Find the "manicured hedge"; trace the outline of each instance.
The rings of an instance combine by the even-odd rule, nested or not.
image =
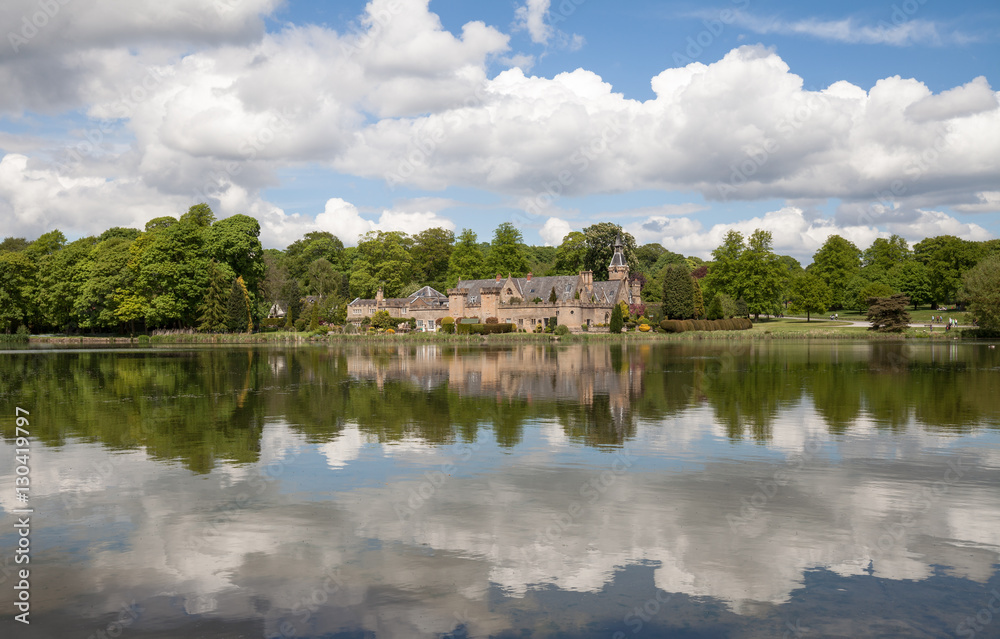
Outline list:
[[[752,322],[746,318],[734,318],[730,319],[708,320],[661,320],[660,327],[664,332],[671,333],[678,333],[690,331],[744,330],[752,328]]]
[[[456,324],[457,334],[478,334],[482,335],[494,333],[509,333],[514,331],[514,324],[507,323],[487,324],[475,323],[477,324]]]

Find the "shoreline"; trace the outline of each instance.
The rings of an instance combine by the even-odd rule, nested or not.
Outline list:
[[[753,329],[741,331],[690,331],[679,333],[630,332],[619,335],[582,332],[561,336],[551,334],[523,333],[460,336],[435,333],[397,334],[333,334],[318,336],[307,333],[203,334],[190,334],[150,336],[75,336],[59,335],[31,336],[28,344],[141,346],[195,344],[207,345],[266,344],[299,345],[348,342],[411,344],[448,344],[485,345],[511,343],[644,342],[737,341],[808,341],[812,340],[861,341],[960,341],[973,343],[996,338],[963,335],[964,330],[931,332],[912,328],[902,333],[886,333],[843,329],[852,327],[820,327],[803,330],[768,330],[767,325],[756,325]]]

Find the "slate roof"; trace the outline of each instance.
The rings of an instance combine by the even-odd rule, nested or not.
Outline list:
[[[534,277],[529,281],[525,278],[517,278],[518,282],[522,289],[523,295],[522,299],[529,302],[537,297],[547,302],[554,287],[558,301],[573,301],[579,279],[579,275],[565,276],[545,276]]]
[[[511,294],[528,303],[537,296],[547,303],[553,287],[559,302],[573,301],[580,279],[578,275],[532,277],[530,281],[525,277],[511,278],[515,289]],[[406,298],[385,298],[379,307],[388,308],[401,308],[409,306],[444,307],[448,305],[448,297],[426,285]],[[458,282],[455,287],[467,292],[466,304],[473,305],[480,304],[483,289],[501,291],[507,280],[502,278],[500,282],[492,279],[466,280]],[[621,286],[628,284],[623,280],[593,282],[593,291],[597,303],[612,304],[617,297]],[[357,299],[351,302],[348,306],[376,306],[376,299]],[[583,293],[580,301],[590,302]]]
[[[494,279],[483,279],[479,280],[467,280],[458,282],[455,288],[466,290],[468,295],[466,303],[471,305],[480,303],[481,293],[481,289],[497,287],[504,283],[505,279],[498,282]]]
[[[559,302],[574,301],[579,279],[579,275],[563,275],[561,276],[543,276],[533,277],[529,282],[526,277],[512,278],[516,288],[515,295],[524,301],[529,302],[537,297],[547,302],[554,287]],[[498,285],[495,279],[460,281],[455,287],[468,291],[467,303],[471,305],[480,303],[482,288],[492,288]],[[593,282],[595,296],[598,303],[612,303],[618,294],[619,288],[625,281],[618,281]],[[581,298],[585,302],[590,300]]]

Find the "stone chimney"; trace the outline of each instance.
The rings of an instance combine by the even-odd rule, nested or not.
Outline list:
[[[530,272],[528,272],[526,277],[526,281],[530,282],[532,278],[532,273]]]
[[[497,273],[495,279],[495,280],[498,284],[501,280],[501,274],[499,273]]]
[[[376,306],[377,308],[381,304],[384,298],[383,288],[380,286],[377,291],[375,298]]]
[[[579,272],[579,282],[581,293],[580,295],[582,300],[589,302],[594,290],[593,285],[593,272],[589,270]]]

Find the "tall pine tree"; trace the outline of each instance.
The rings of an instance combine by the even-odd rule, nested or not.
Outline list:
[[[694,317],[698,319],[704,318],[706,313],[703,295],[699,280],[693,277],[692,276],[693,305]]]
[[[252,332],[252,321],[251,308],[249,294],[242,277],[238,277],[234,281],[230,291],[227,307],[227,327],[230,332]]]
[[[611,315],[609,328],[610,334],[616,334],[620,333],[624,323],[623,316],[620,305],[619,304],[615,304]]]
[[[694,284],[686,266],[679,264],[670,264],[664,269],[663,280],[663,297],[662,307],[664,315],[667,319],[688,319],[694,316],[695,306]]]
[[[213,259],[209,265],[209,281],[205,297],[200,308],[200,312],[198,330],[202,332],[224,332],[227,328],[227,299],[224,280],[224,275]]]

